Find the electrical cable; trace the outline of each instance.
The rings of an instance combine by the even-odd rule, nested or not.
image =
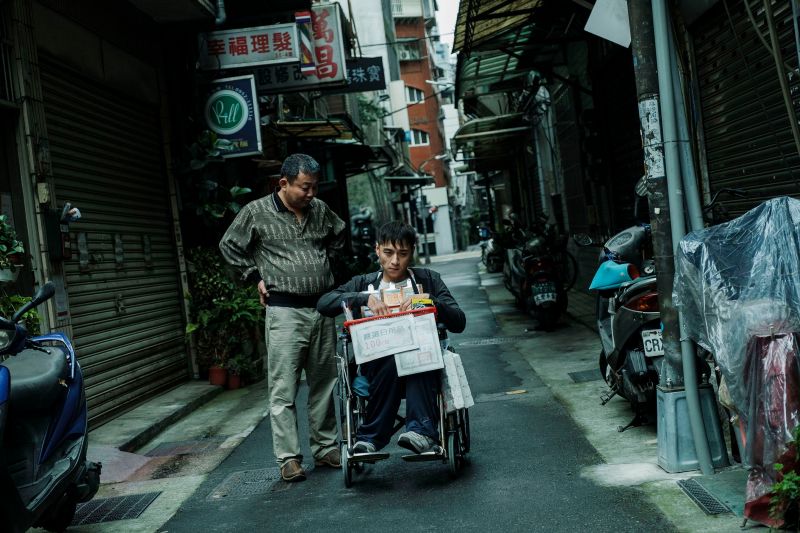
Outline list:
[[[395,44],[404,44],[424,40],[431,39],[435,36],[426,35],[425,37],[413,38],[406,39],[402,40],[382,42],[383,43],[376,43],[360,45],[361,48],[364,48],[378,46],[383,46]],[[452,35],[456,32],[449,32],[447,33],[441,33],[436,36]]]
[[[763,45],[766,48],[770,55],[774,57],[774,53],[772,48],[766,41],[761,32],[759,28],[749,5],[748,0],[745,0],[743,3],[752,26],[756,33],[756,34]],[[782,63],[785,69],[790,73],[796,74],[798,73],[797,69],[791,67],[787,62],[783,61]]]

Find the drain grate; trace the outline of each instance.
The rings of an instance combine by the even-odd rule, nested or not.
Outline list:
[[[137,518],[141,515],[144,511],[162,492],[154,492],[109,498],[95,499],[79,505],[72,523],[73,526],[98,523]]]
[[[685,480],[680,480],[676,482],[686,494],[708,515],[713,515],[733,512],[728,507],[712,495],[695,480],[690,478]]]
[[[581,383],[594,381],[603,379],[598,368],[588,369],[588,370],[573,372],[569,372],[568,375],[570,376],[574,383]]]
[[[217,501],[222,499],[241,498],[259,494],[264,494],[270,492],[273,486],[280,478],[280,472],[276,465],[268,468],[253,470],[240,471],[232,473],[209,494],[206,499],[209,501]],[[314,467],[308,464],[304,464],[303,468],[307,473]]]
[[[531,337],[521,336],[512,336],[510,337],[496,337],[480,339],[470,340],[458,343],[461,346],[472,346],[495,345],[516,342],[520,340],[528,339]]]
[[[145,455],[149,457],[157,457],[178,455],[210,453],[217,450],[220,444],[225,441],[227,437],[220,436],[194,440],[179,441],[162,443],[146,453]]]

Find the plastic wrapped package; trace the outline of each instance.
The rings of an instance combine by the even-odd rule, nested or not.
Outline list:
[[[688,234],[680,241],[677,255],[673,300],[682,315],[686,335],[713,354],[727,382],[732,400],[740,412],[748,396],[747,387],[743,380],[746,348],[749,339],[754,336],[800,331],[800,201],[785,197],[767,201],[732,221]]]
[[[745,437],[745,456],[751,468],[747,489],[745,515],[763,523],[770,523],[768,508],[770,487],[777,479],[773,468],[774,462],[785,462],[792,429],[800,422],[800,402],[797,335],[800,330],[800,201],[784,197],[770,200],[730,222],[691,233],[681,240],[677,256],[673,300],[681,312],[686,335],[713,354],[726,383],[733,407],[739,415]]]

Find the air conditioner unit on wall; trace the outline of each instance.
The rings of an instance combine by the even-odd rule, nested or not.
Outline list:
[[[409,50],[400,50],[398,55],[400,60],[412,60],[416,59],[413,53]]]

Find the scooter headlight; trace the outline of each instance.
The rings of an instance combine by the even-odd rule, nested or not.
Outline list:
[[[15,330],[0,330],[0,351],[6,349],[12,342],[14,338],[15,334]]]

